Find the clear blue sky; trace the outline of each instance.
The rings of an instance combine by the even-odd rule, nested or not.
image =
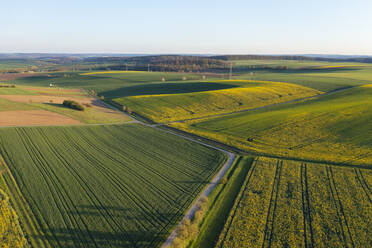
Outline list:
[[[284,54],[307,53],[372,55],[372,0],[248,0],[156,0],[152,1],[136,0],[35,0],[15,0],[13,1],[2,1],[0,19],[0,52],[65,52],[88,53],[92,52],[117,53],[203,53],[220,54],[233,53],[256,54]]]

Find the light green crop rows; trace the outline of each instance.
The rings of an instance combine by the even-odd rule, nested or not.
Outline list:
[[[173,225],[178,221],[192,201],[218,169],[226,157],[222,153],[177,137],[137,124],[121,126],[59,127],[27,128],[0,128],[0,151],[11,172],[2,174],[3,183],[11,194],[16,209],[26,230],[28,238],[34,247],[154,247],[164,240]]]

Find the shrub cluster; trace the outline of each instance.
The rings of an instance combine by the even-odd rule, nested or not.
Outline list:
[[[1,86],[0,84],[0,88],[14,88],[17,86],[13,85],[9,85],[3,84]]]
[[[198,234],[199,230],[199,226],[204,216],[207,209],[207,206],[208,198],[203,196],[197,204],[197,208],[192,219],[193,220],[187,219],[178,227],[176,231],[176,235],[172,242],[168,247],[171,248],[184,248],[188,246],[190,242],[196,238]]]
[[[89,94],[93,96],[97,96],[97,94],[94,90],[90,90],[89,93]]]
[[[71,100],[64,100],[63,103],[64,106],[74,109],[81,111],[84,111],[85,109],[85,107],[81,104],[75,101]]]
[[[122,110],[127,113],[130,114],[132,114],[133,111],[128,107],[126,106],[122,106]]]

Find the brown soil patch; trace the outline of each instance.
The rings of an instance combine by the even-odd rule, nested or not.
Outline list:
[[[34,76],[36,74],[32,73],[0,73],[0,81],[13,80],[19,78]]]
[[[86,97],[76,98],[69,96],[59,96],[39,95],[1,95],[0,97],[8,100],[17,102],[26,103],[52,103],[61,104],[62,104],[64,100],[72,100],[77,101],[81,103],[91,103],[93,100],[93,98]]]
[[[20,86],[21,89],[27,90],[33,92],[37,94],[47,95],[57,95],[55,96],[62,95],[69,95],[67,94],[76,95],[86,95],[86,93],[79,89],[66,89],[62,88],[46,87],[36,87],[24,86]]]
[[[27,103],[45,103],[62,104],[64,100],[73,100],[83,104],[90,104],[95,110],[103,113],[116,114],[123,115],[118,111],[114,109],[110,108],[109,108],[102,102],[99,100],[92,97],[84,97],[62,96],[39,95],[0,95],[0,98],[4,98],[4,99],[16,102]]]
[[[22,126],[45,125],[64,125],[77,124],[81,124],[81,122],[65,116],[52,112],[44,110],[31,110],[27,111],[0,111],[0,126]]]

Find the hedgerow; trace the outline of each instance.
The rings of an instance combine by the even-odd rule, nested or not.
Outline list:
[[[74,109],[81,111],[84,111],[85,109],[85,107],[81,104],[75,101],[71,100],[64,100],[63,103],[64,106]]]

